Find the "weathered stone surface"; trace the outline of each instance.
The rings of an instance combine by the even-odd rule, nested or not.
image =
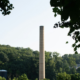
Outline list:
[[[40,44],[39,51],[40,49],[39,58],[39,80],[41,80],[45,78],[45,59],[44,46],[44,27],[42,26],[40,26]]]

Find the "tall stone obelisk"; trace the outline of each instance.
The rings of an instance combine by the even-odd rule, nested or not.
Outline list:
[[[39,60],[39,80],[43,80],[45,77],[45,58],[44,45],[44,26],[40,26],[40,43],[39,47],[40,45],[39,49],[40,47]]]

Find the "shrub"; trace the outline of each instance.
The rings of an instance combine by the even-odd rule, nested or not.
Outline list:
[[[7,80],[5,78],[0,76],[0,80]]]
[[[21,74],[23,75],[19,76],[18,80],[29,80],[26,74]]]

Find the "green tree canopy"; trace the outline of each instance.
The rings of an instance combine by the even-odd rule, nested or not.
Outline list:
[[[63,27],[68,28],[70,29],[68,33],[68,36],[71,36],[75,41],[74,45],[73,43],[72,46],[74,48],[75,54],[79,53],[77,52],[77,48],[79,48],[80,47],[80,43],[77,42],[80,42],[80,30],[79,32],[80,26],[80,0],[50,0],[50,4],[52,8],[53,6],[53,12],[56,14],[54,15],[55,17],[59,14],[61,17],[61,23],[59,22],[54,25],[54,29],[55,28],[59,26],[61,28],[65,28]]]
[[[26,74],[21,74],[23,75],[19,76],[18,80],[29,80]]]
[[[9,61],[9,59],[7,55],[3,52],[0,52],[0,61],[5,62]]]
[[[76,70],[78,74],[79,72],[80,74],[80,67]]]
[[[5,78],[0,76],[0,80],[7,80]]]
[[[56,80],[71,80],[71,77],[68,73],[67,75],[65,71],[64,73],[58,73],[57,78],[56,76]]]

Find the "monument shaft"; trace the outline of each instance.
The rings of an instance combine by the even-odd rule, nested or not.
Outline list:
[[[42,26],[40,26],[40,47],[39,60],[39,80],[43,80],[45,77],[45,59],[44,46],[44,27]]]

